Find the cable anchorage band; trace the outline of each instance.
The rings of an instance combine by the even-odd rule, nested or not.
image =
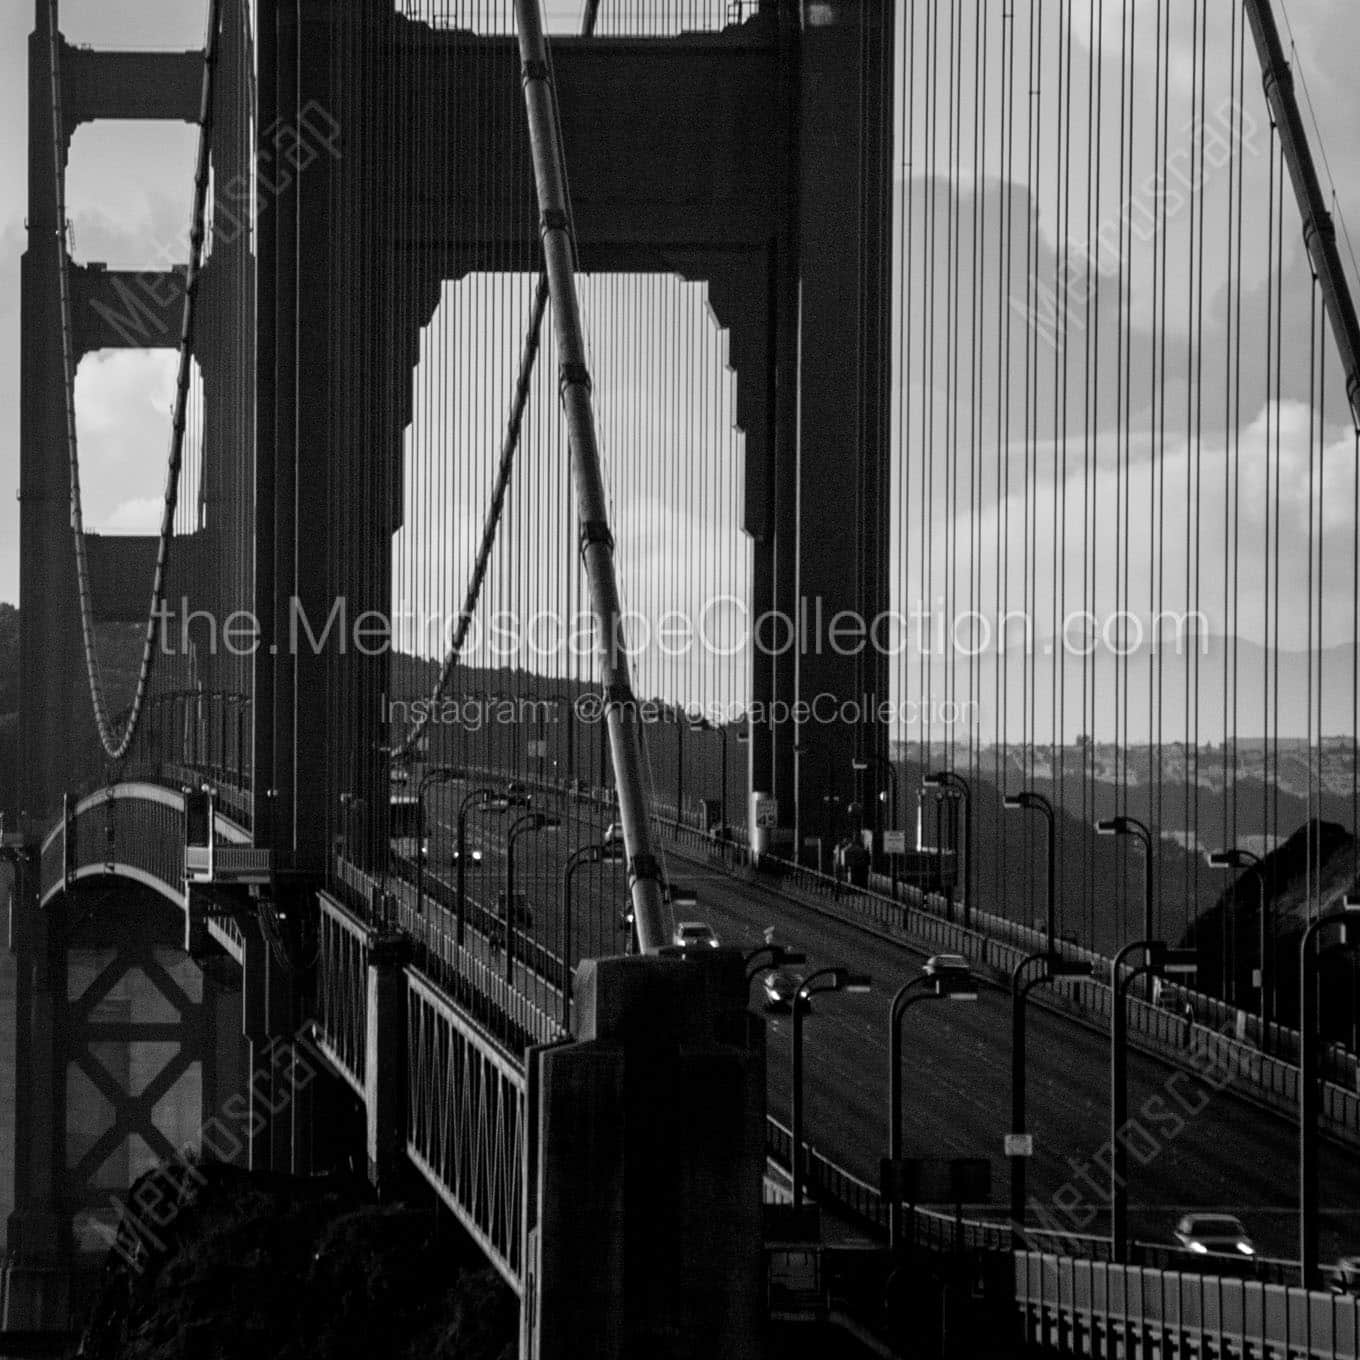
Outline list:
[[[560,365],[559,390],[562,394],[569,386],[583,386],[588,392],[593,392],[593,384],[588,367],[583,362],[565,361]]]
[[[580,551],[583,555],[591,546],[602,545],[611,553],[615,550],[615,540],[607,522],[599,520],[589,520],[581,524],[579,537]]]

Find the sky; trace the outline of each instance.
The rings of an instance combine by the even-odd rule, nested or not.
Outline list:
[[[73,141],[67,187],[76,259],[129,268],[162,268],[167,259],[184,259],[196,133],[190,126],[137,122],[108,123],[83,126]],[[164,354],[125,353],[87,357],[77,377],[77,409],[88,529],[115,532],[150,532],[158,521],[173,391],[173,361]],[[0,601],[17,601],[19,569],[18,521],[20,261],[26,237],[28,39],[33,27],[33,0],[0,0]],[[204,0],[61,0],[61,24],[69,42],[109,47],[184,50],[203,45]],[[550,19],[570,26],[579,10],[579,0],[550,0]]]
[[[75,139],[67,187],[77,258],[125,267],[155,267],[178,254],[187,221],[195,131],[185,126],[120,123],[82,128]],[[149,531],[158,517],[172,386],[172,360],[165,354],[122,353],[87,358],[78,377],[77,402],[87,526],[114,532]],[[24,245],[27,37],[33,18],[29,0],[7,0],[0,12],[0,219],[0,599],[15,599],[18,573],[17,504],[7,492],[18,480],[18,261]],[[1352,78],[1360,57],[1360,23],[1351,0],[1277,0],[1297,42],[1296,63],[1317,114],[1321,148],[1335,178],[1341,212],[1360,242],[1360,123],[1360,88]],[[64,0],[61,21],[70,41],[102,45],[186,48],[201,43],[203,0]],[[1297,520],[1307,454],[1305,424],[1294,406],[1281,410],[1285,433],[1287,510]],[[1331,513],[1351,503],[1354,474],[1345,431],[1329,431],[1327,502]],[[1043,454],[1035,535],[1050,542],[1059,529],[1049,517],[1058,478],[1049,448]],[[985,505],[979,522],[984,535],[1023,509],[1005,495]],[[1171,441],[1162,452],[1164,475],[1173,487],[1181,483],[1189,454],[1182,442]],[[1135,447],[1130,495],[1136,501],[1151,494],[1147,448]],[[1037,215],[1043,248],[1052,249],[1062,229],[1042,197]],[[579,6],[572,0],[554,0],[554,16],[568,26]],[[1146,35],[1157,0],[1132,0]],[[1167,539],[1181,538],[1180,503],[1172,501]],[[1246,412],[1247,440],[1263,427],[1264,409]],[[1229,0],[1208,0],[1215,24],[1221,28]],[[993,181],[976,191],[999,203],[1003,190]],[[1176,69],[1177,95],[1183,97],[1186,70]],[[1137,292],[1134,309],[1141,322],[1145,293]],[[1333,569],[1327,577],[1340,590],[1343,574]],[[1079,46],[1093,37],[1078,30]],[[1051,164],[1038,170],[1052,180]],[[1173,9],[1181,19],[1189,4]],[[1178,27],[1173,43],[1186,40]]]

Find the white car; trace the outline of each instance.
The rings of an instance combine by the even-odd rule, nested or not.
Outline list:
[[[1175,1240],[1189,1252],[1196,1255],[1227,1255],[1252,1258],[1257,1252],[1240,1219],[1230,1215],[1213,1213],[1192,1213],[1184,1215],[1177,1223],[1174,1230]]]
[[[679,922],[676,927],[673,939],[674,944],[686,948],[710,947],[717,948],[720,942],[711,926],[704,922]]]

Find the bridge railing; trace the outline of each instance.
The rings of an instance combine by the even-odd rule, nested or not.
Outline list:
[[[803,1162],[806,1186],[811,1197],[884,1241],[889,1231],[889,1204],[878,1189],[846,1169],[805,1141]],[[1013,1244],[1009,1221],[972,1217],[918,1206],[909,1216],[909,1229],[918,1245],[949,1250],[957,1245],[974,1250],[1010,1252]],[[1107,1238],[1037,1229],[1028,1231],[1025,1237],[1035,1245],[1063,1251],[1079,1250],[1097,1255],[1110,1253]],[[766,1120],[766,1152],[768,1161],[785,1170],[792,1168],[792,1137],[789,1129],[770,1115]]]
[[[527,1081],[525,1065],[467,1018],[453,998],[414,968],[407,968],[407,1153],[415,1164],[482,1247],[503,1277],[518,1291],[523,1287],[523,1201],[527,1147]]]
[[[1047,1352],[1073,1356],[1156,1355],[1166,1360],[1198,1360],[1202,1357],[1238,1360],[1335,1360],[1360,1354],[1360,1298],[1247,1280],[1194,1275],[1179,1271],[1077,1259],[1035,1251],[1015,1253],[1015,1288],[1024,1343]]]
[[[416,890],[402,878],[377,878],[343,859],[336,859],[332,885],[337,897],[368,928],[400,929],[410,938],[420,970],[455,1001],[466,1015],[514,1053],[533,1045],[555,1041],[561,1034],[559,1007],[542,1004],[550,985],[522,962],[517,971],[518,987],[507,982],[495,941],[482,930],[492,915],[479,908],[468,915],[463,945],[458,943],[456,914],[451,891],[432,898],[428,881],[421,912],[416,910]]]
[[[41,848],[41,899],[44,904],[66,888],[67,880],[107,873],[132,877],[170,897],[182,886],[184,867],[183,803],[177,794],[156,784],[129,781],[112,784],[77,801],[46,835]]]
[[[316,997],[319,1047],[361,1099],[366,1093],[366,1065],[368,970],[372,933],[371,926],[326,892],[319,895],[319,949]]]

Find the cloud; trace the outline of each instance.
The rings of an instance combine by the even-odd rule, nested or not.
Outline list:
[[[159,508],[163,492],[176,359],[172,351],[106,351],[87,356],[78,370],[76,384],[77,433],[81,472],[82,504],[87,529],[126,532],[159,526],[159,509],[148,519],[137,519],[140,509],[153,502]]]
[[[164,502],[162,497],[147,497],[126,501],[119,505],[107,516],[99,527],[102,532],[113,534],[119,533],[149,535],[159,533]]]

